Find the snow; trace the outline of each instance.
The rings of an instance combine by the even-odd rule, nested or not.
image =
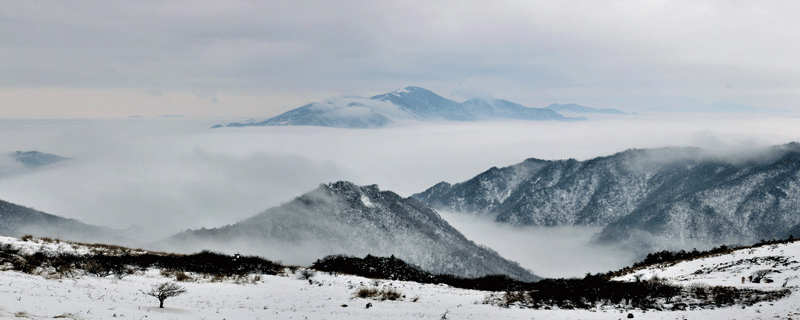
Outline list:
[[[158,308],[158,300],[143,293],[154,285],[168,280],[158,270],[151,269],[122,279],[79,276],[72,278],[54,278],[47,276],[26,274],[9,270],[0,270],[0,319],[28,318],[37,319],[57,317],[71,319],[230,319],[442,319],[444,314],[449,319],[621,319],[632,313],[636,319],[766,319],[800,317],[800,300],[793,296],[776,302],[764,303],[742,309],[741,307],[672,312],[606,309],[602,310],[536,310],[500,307],[481,303],[489,293],[481,291],[457,289],[442,285],[368,279],[360,277],[317,272],[309,281],[300,278],[300,269],[293,273],[288,270],[279,276],[254,275],[238,280],[231,279],[215,282],[209,277],[194,275],[195,281],[178,283],[188,290],[185,294],[167,299],[163,309]],[[800,253],[800,243],[745,250],[728,256],[714,257],[667,266],[636,271],[646,277],[657,275],[683,284],[702,283],[740,286],[740,275],[770,266],[758,263],[734,268],[723,268],[728,263],[765,256],[781,256],[793,261],[789,266],[779,266],[779,277],[797,277],[799,264],[795,261]],[[405,296],[399,301],[380,301],[354,297],[358,287],[393,286]],[[8,243],[31,249],[59,249],[58,245],[0,237],[0,244]],[[781,280],[770,284],[748,284],[744,286],[764,289],[781,287]],[[88,248],[62,243],[60,249],[88,252]],[[711,273],[693,274],[696,269],[710,268]],[[797,283],[791,279],[788,286],[795,292]],[[631,280],[634,275],[628,275],[620,279]]]
[[[636,276],[642,279],[649,279],[655,277],[663,278],[682,285],[700,284],[742,287],[767,290],[782,289],[785,282],[787,288],[800,288],[800,241],[786,244],[774,244],[753,248],[737,250],[729,254],[715,256],[672,264],[664,264],[639,270],[627,275],[618,278],[618,280],[633,281]],[[758,270],[771,270],[767,277],[775,281],[771,283],[752,283],[746,279]],[[745,284],[741,282],[742,277],[746,278]]]
[[[364,205],[371,208],[375,206],[367,195],[361,195],[361,200]]]

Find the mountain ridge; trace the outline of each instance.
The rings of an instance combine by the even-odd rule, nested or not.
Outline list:
[[[259,214],[231,225],[211,229],[187,230],[164,241],[161,245],[179,247],[185,250],[208,249],[243,252],[307,263],[331,254],[388,256],[393,255],[432,273],[472,277],[493,274],[504,274],[519,280],[534,280],[538,278],[514,262],[508,261],[492,250],[478,245],[467,239],[429,207],[413,198],[403,198],[390,191],[381,191],[376,185],[358,186],[350,182],[341,181],[325,184],[280,206],[271,208]]]
[[[27,234],[57,238],[68,240],[96,242],[103,241],[120,244],[133,242],[129,239],[118,235],[118,231],[108,228],[86,224],[80,221],[46,213],[37,210],[12,203],[6,201],[0,200],[0,235],[18,237]]]
[[[225,127],[272,126],[317,126],[366,129],[383,127],[397,122],[418,121],[476,121],[508,119],[534,121],[569,121],[586,120],[582,117],[574,118],[566,117],[550,109],[528,107],[502,99],[487,100],[483,99],[471,99],[464,102],[457,102],[443,97],[429,90],[419,87],[409,86],[402,89],[366,98],[354,96],[349,96],[329,99],[321,102],[313,102],[262,121],[249,121],[242,123],[230,123]],[[213,128],[224,127],[216,124]]]
[[[549,226],[580,225],[604,227],[597,239],[602,242],[651,242],[654,246],[669,243],[676,245],[745,243],[767,238],[781,238],[800,230],[800,217],[793,213],[800,211],[800,183],[800,143],[790,143],[771,147],[737,159],[694,147],[650,149],[631,149],[611,155],[580,161],[574,159],[560,160],[529,159],[519,164],[501,168],[493,167],[468,180],[455,184],[441,183],[412,196],[436,209],[494,217],[495,221],[515,225]]]

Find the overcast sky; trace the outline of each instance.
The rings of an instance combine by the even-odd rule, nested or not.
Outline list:
[[[306,103],[340,95],[374,95],[412,85],[421,86],[458,101],[477,96],[503,98],[533,107],[572,102],[589,106],[637,111],[657,106],[684,106],[723,101],[769,108],[800,110],[795,102],[800,94],[800,2],[792,1],[517,1],[231,1],[0,1],[0,118],[60,118],[148,116],[170,114],[193,116],[272,116]]]

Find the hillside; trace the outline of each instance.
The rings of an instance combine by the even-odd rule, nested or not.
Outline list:
[[[600,236],[601,241],[630,243],[651,250],[647,245],[666,246],[674,248],[739,243],[752,243],[761,239],[783,238],[799,230],[800,218],[796,213],[800,210],[800,143],[791,143],[750,152],[746,155],[718,155],[708,150],[693,148],[632,149],[609,156],[580,161],[574,159],[562,160],[547,160],[529,159],[519,164],[503,168],[492,168],[464,182],[453,184],[443,182],[413,196],[436,209],[494,217],[496,221],[516,225],[554,226],[567,225],[584,225],[605,227]]]
[[[30,234],[38,236],[59,238],[78,241],[95,242],[120,243],[132,243],[129,239],[119,235],[119,232],[109,228],[90,225],[86,224],[74,219],[69,219],[35,210],[31,208],[26,207],[0,200],[0,236],[7,236],[18,237],[26,234]]]
[[[784,288],[797,288],[800,284],[800,241],[792,240],[787,242],[769,243],[736,249],[720,253],[707,255],[697,258],[656,263],[625,271],[623,275],[613,278],[618,281],[627,281],[646,280],[656,278],[663,279],[686,286],[718,285],[745,288],[776,290]]]
[[[357,186],[348,182],[337,182],[324,185],[281,206],[269,209],[262,213],[232,225],[211,229],[192,230],[181,233],[161,243],[161,247],[192,251],[205,249],[263,255],[291,263],[308,265],[315,260],[332,254],[389,256],[393,255],[434,274],[449,274],[467,277],[475,277],[493,274],[501,274],[522,280],[534,280],[538,278],[514,262],[508,261],[489,248],[480,246],[467,239],[430,208],[412,198],[403,198],[392,192],[379,190],[377,186]]]

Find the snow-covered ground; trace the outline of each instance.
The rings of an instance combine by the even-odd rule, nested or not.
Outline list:
[[[760,247],[736,250],[729,254],[725,254],[681,262],[676,264],[667,263],[642,269],[618,278],[616,280],[633,281],[636,277],[645,280],[655,277],[669,280],[671,282],[683,285],[701,284],[712,285],[741,287],[768,290],[776,290],[785,288],[797,288],[800,284],[800,241],[790,243],[765,245]],[[752,283],[749,278],[759,271],[766,274],[764,278],[768,278],[773,282]]]
[[[111,277],[78,276],[74,278],[56,278],[45,275],[34,275],[8,270],[0,271],[0,319],[30,318],[105,319],[116,318],[145,319],[445,319],[532,319],[624,319],[630,313],[641,319],[753,319],[800,318],[800,302],[795,293],[786,299],[745,308],[736,307],[707,310],[683,311],[593,310],[536,310],[500,307],[481,303],[489,292],[451,288],[447,286],[396,281],[376,280],[353,276],[335,275],[318,272],[309,281],[301,279],[299,271],[274,276],[252,275],[242,281],[230,279],[214,282],[212,278],[199,276],[193,282],[178,282],[188,290],[182,295],[167,299],[163,309],[159,309],[157,299],[143,294],[156,284],[175,279],[163,277],[160,270],[150,269],[146,272],[119,279]],[[745,287],[780,289],[785,279],[789,279],[787,286],[796,292],[800,250],[800,242],[748,250],[730,255],[680,263],[670,267],[641,270],[636,273],[647,277],[656,275],[684,284],[700,283],[742,286],[740,278],[761,269],[774,269],[782,272],[770,275],[775,281],[770,284],[744,284]],[[393,286],[405,297],[397,301],[379,301],[354,297],[358,288],[376,286]],[[26,242],[13,238],[0,237],[0,245],[7,243],[33,250],[41,248],[86,252],[88,248],[60,243],[43,244],[35,240]],[[756,263],[746,266],[727,267],[733,262],[765,256],[780,256],[788,258],[789,264],[776,267],[768,263]],[[712,270],[697,274],[695,270]],[[634,279],[632,274],[623,279]]]

